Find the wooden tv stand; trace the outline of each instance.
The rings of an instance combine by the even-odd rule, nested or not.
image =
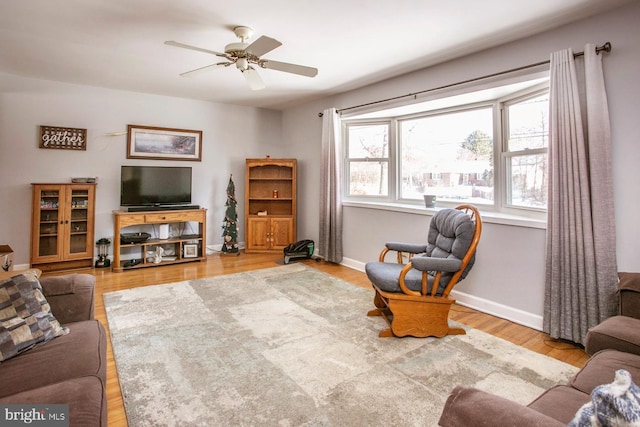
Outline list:
[[[132,212],[122,211],[114,211],[114,251],[112,267],[114,272],[121,272],[125,270],[196,261],[206,261],[206,209],[173,210]],[[152,235],[148,240],[137,243],[122,243],[120,235],[127,232],[127,227],[136,227],[131,231],[140,232],[148,232]],[[177,225],[179,232],[177,236],[170,236],[165,239],[159,239],[159,224],[173,224]],[[160,263],[156,263],[152,256],[159,245],[165,250],[165,255]],[[126,255],[127,259],[121,260],[122,255]],[[191,223],[198,223],[194,229]]]

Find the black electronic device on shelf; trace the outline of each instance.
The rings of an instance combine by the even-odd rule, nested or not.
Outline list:
[[[148,232],[135,232],[133,233],[121,233],[120,238],[121,244],[137,244],[146,242],[151,236]]]

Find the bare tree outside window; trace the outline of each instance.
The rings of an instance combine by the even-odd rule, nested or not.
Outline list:
[[[348,141],[349,173],[350,180],[349,191],[351,195],[370,196],[388,196],[389,146],[389,128],[388,123],[383,124],[372,124],[352,125],[348,126]]]
[[[530,98],[508,105],[507,109],[509,130],[508,135],[508,147],[510,160],[508,169],[509,176],[510,190],[507,195],[509,204],[524,207],[546,208],[547,198],[548,167],[547,160],[548,134],[548,116],[549,106],[548,93]]]

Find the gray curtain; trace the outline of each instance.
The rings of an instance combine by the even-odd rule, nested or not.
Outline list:
[[[549,180],[545,300],[543,328],[552,337],[583,343],[588,330],[616,312],[617,271],[609,115],[602,69],[602,56],[595,53],[595,45],[587,44],[584,59],[575,60],[571,48],[551,54],[550,79],[549,157]]]
[[[318,253],[327,261],[338,263],[342,261],[342,208],[341,195],[342,179],[340,167],[340,161],[342,152],[340,140],[340,126],[335,107],[323,111],[322,135],[321,172],[320,183],[321,181],[319,238]]]

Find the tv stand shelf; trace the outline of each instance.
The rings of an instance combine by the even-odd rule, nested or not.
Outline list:
[[[196,261],[206,261],[206,209],[198,209],[171,211],[146,211],[140,212],[114,211],[114,249],[113,272],[121,272],[125,270]],[[119,237],[127,227],[138,226],[152,226],[160,224],[170,224],[193,223],[197,223],[197,233],[185,234],[165,239],[154,238],[138,243],[122,244]],[[154,253],[158,245],[164,248],[166,253],[161,262],[156,263],[153,256],[150,252]],[[123,254],[135,257],[121,260]]]

